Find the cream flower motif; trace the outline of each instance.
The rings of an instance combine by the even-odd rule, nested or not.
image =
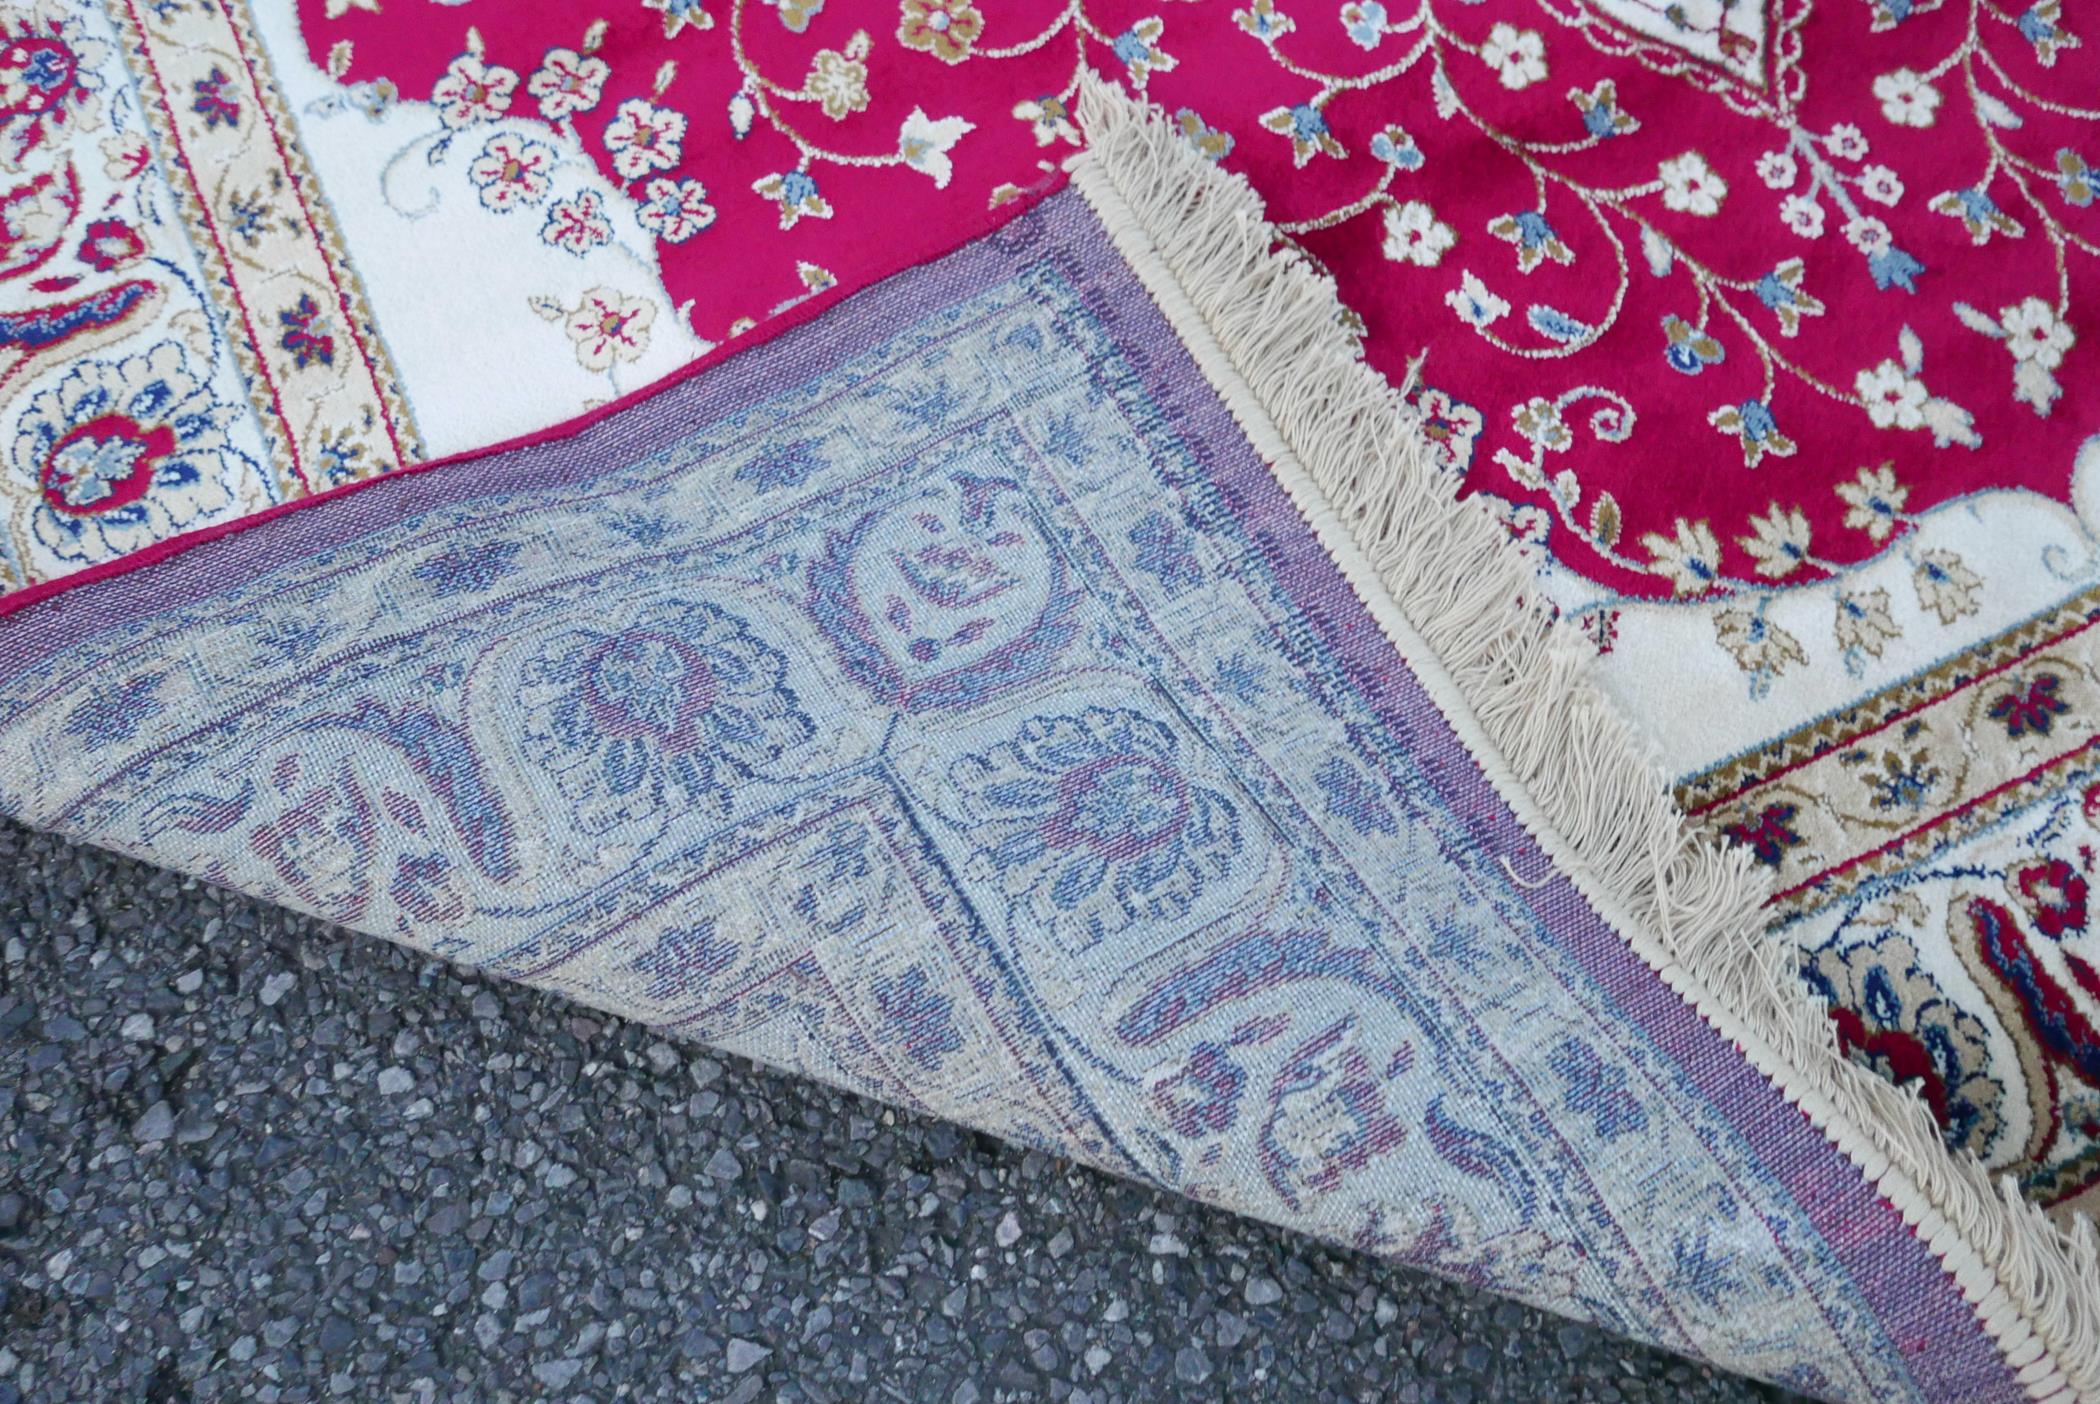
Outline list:
[[[1872,83],[1872,94],[1879,100],[1884,118],[1895,125],[1923,129],[1933,127],[1942,96],[1923,76],[1908,68],[1901,68],[1878,76]]]
[[[983,17],[971,0],[902,0],[900,20],[896,36],[903,47],[930,53],[945,63],[954,64],[964,61],[984,29]]]
[[[1886,541],[1900,520],[1909,490],[1897,480],[1890,463],[1885,462],[1874,468],[1862,467],[1853,482],[1837,484],[1835,491],[1848,508],[1844,523],[1847,528],[1865,530],[1876,544]]]
[[[1806,664],[1808,659],[1799,642],[1787,631],[1758,612],[1742,609],[1726,609],[1714,616],[1717,640],[1731,655],[1744,672],[1778,675],[1790,664]]]
[[[443,126],[455,130],[501,117],[509,108],[519,79],[514,70],[487,64],[473,54],[462,54],[455,58],[433,87],[431,99]]]
[[[1881,204],[1892,206],[1899,202],[1904,192],[1904,184],[1896,172],[1887,166],[1876,164],[1862,168],[1858,183],[1861,193],[1867,198]]]
[[[1825,224],[1825,213],[1822,206],[1811,196],[1799,193],[1787,195],[1780,205],[1781,219],[1793,233],[1805,238],[1814,239],[1823,235]]]
[[[851,113],[865,110],[869,104],[866,64],[847,54],[834,50],[819,50],[813,58],[811,70],[804,84],[804,92],[819,103],[826,116],[834,120],[842,120]]]
[[[1479,54],[1483,61],[1497,72],[1501,85],[1513,91],[1522,89],[1545,79],[1548,74],[1543,38],[1538,31],[1530,29],[1520,30],[1508,22],[1496,22]]]
[[[1850,650],[1857,649],[1875,658],[1881,657],[1886,642],[1900,637],[1901,631],[1890,614],[1890,598],[1886,589],[1874,587],[1859,591],[1838,593],[1835,607],[1834,636],[1841,649]]]
[[[111,180],[120,181],[136,178],[151,167],[153,158],[149,142],[141,132],[117,133],[103,139],[100,144],[105,173]]]
[[[1473,272],[1465,270],[1460,287],[1446,293],[1445,302],[1462,321],[1478,330],[1484,329],[1508,314],[1511,305],[1491,292]]]
[[[527,93],[537,101],[542,116],[550,122],[557,122],[596,107],[602,96],[603,85],[609,73],[608,63],[596,57],[580,55],[573,50],[558,47],[550,50],[527,82]]]
[[[649,182],[636,212],[637,221],[645,230],[667,243],[681,243],[710,226],[716,218],[716,209],[707,201],[704,184],[694,179],[677,180],[660,177]]]
[[[550,184],[548,174],[556,159],[552,148],[508,131],[491,136],[480,155],[469,167],[469,180],[478,189],[481,205],[493,211],[504,212],[523,204],[535,204],[546,196]]]
[[[1855,388],[1874,427],[1914,430],[1925,426],[1925,413],[1928,391],[1922,381],[1908,373],[1896,361],[1884,361],[1875,367],[1857,372]]]
[[[2008,348],[2016,362],[2033,362],[2042,370],[2052,372],[2059,368],[2077,339],[2069,323],[2059,318],[2053,306],[2042,298],[2030,296],[2018,304],[2001,309],[1999,318]]]
[[[1756,164],[1757,173],[1767,187],[1774,190],[1790,189],[1798,175],[1797,163],[1792,153],[1783,149],[1766,152],[1760,155]]]
[[[1032,101],[1018,103],[1012,110],[1012,116],[1029,123],[1036,142],[1040,146],[1047,146],[1060,140],[1076,145],[1081,141],[1079,131],[1072,121],[1068,105],[1061,98],[1051,95]]]
[[[1751,535],[1737,538],[1739,546],[1756,560],[1755,572],[1766,578],[1776,580],[1786,578],[1808,559],[1811,537],[1810,524],[1798,507],[1782,507],[1775,501],[1769,505],[1767,515],[1750,517]]]
[[[582,258],[593,249],[612,242],[612,227],[605,215],[599,195],[594,191],[585,189],[550,207],[540,235],[544,243]]]
[[[77,210],[66,196],[64,187],[56,180],[17,188],[6,205],[0,207],[0,236],[12,260],[21,260],[48,250],[61,241]]]
[[[1640,539],[1653,560],[1648,569],[1667,578],[1671,584],[1673,596],[1701,595],[1715,584],[1720,574],[1721,546],[1707,522],[1678,518],[1671,537],[1649,532]]]
[[[71,140],[84,137],[102,128],[103,69],[111,52],[105,43],[89,35],[78,15],[67,13],[77,7],[47,0],[34,4],[19,0],[6,5],[0,20],[0,170],[23,171],[25,159],[42,148],[63,154]],[[206,94],[229,82],[222,70],[213,67],[209,78],[196,82],[197,111],[206,112]],[[219,97],[223,120],[238,124],[238,106]]]
[[[1870,258],[1887,252],[1893,245],[1892,234],[1885,222],[1872,216],[1855,215],[1847,219],[1842,229],[1843,236],[1851,245]]]
[[[614,169],[625,183],[676,165],[682,154],[682,140],[687,128],[686,116],[670,108],[657,106],[642,98],[630,98],[620,104],[603,137]]]
[[[1548,451],[1565,453],[1574,443],[1573,435],[1562,419],[1558,405],[1543,397],[1534,397],[1512,411],[1513,426],[1522,437]]]
[[[1456,234],[1449,225],[1437,220],[1431,207],[1422,201],[1409,201],[1396,208],[1388,206],[1384,217],[1385,235],[1381,250],[1388,259],[1421,267],[1434,267],[1456,242]]]
[[[1856,124],[1842,123],[1831,127],[1824,144],[1832,156],[1847,160],[1861,160],[1868,154],[1869,144],[1864,134]]]
[[[579,364],[593,373],[606,371],[618,362],[633,362],[646,352],[649,342],[649,330],[657,309],[647,298],[632,297],[610,288],[596,287],[584,292],[580,305],[565,316],[564,329],[572,342]]]
[[[1958,553],[1943,547],[1921,552],[1912,577],[1920,607],[1935,614],[1943,625],[1952,625],[1956,620],[1979,610],[1976,596],[1983,584],[1982,579],[1967,568]]]
[[[953,166],[949,153],[964,135],[975,129],[974,125],[958,115],[932,120],[921,108],[915,107],[900,129],[899,153],[906,165],[931,177],[937,189],[946,189],[952,176]]]
[[[1727,182],[1711,168],[1698,151],[1687,151],[1659,164],[1658,174],[1663,186],[1663,204],[1670,210],[1705,217],[1717,214],[1728,191]]]

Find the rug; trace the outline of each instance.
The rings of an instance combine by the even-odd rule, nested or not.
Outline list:
[[[1694,840],[1493,516],[1454,498],[1418,416],[1358,354],[1330,282],[1275,244],[1256,193],[1099,88],[1075,188],[574,436],[378,483],[20,608],[0,630],[0,796],[7,813],[784,1067],[1510,1295],[1827,1399],[2073,1399],[2100,1388],[2093,1231],[2066,1233],[1945,1150],[1922,1102],[1839,1056],[1821,1006],[1778,975],[1756,937],[1755,863]]]
[[[2100,418],[2083,344],[2100,234],[2091,196],[2100,58],[2058,1],[1788,0],[1692,5],[1255,0],[1176,5],[1046,0],[670,0],[615,9],[555,4],[424,14],[370,0],[222,0],[189,6],[44,0],[10,13],[0,57],[0,355],[0,612],[383,475],[574,428],[994,227],[1055,188],[1085,135],[1075,96],[1085,63],[1161,103],[1191,148],[1252,179],[1283,238],[1334,275],[1369,362],[1408,391],[1453,488],[1490,500],[1612,695],[1713,839],[1749,852],[1775,878],[1774,959],[1789,953],[1854,1058],[1923,1093],[1946,1138],[2067,1218],[2100,1196],[2100,945],[2086,920],[2094,799],[2073,621],[2100,580],[2088,479]]]

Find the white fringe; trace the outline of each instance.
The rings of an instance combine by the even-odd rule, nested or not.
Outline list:
[[[1071,163],[1075,182],[1124,255],[1397,646],[1522,821],[1629,945],[1850,1158],[1940,1257],[2035,1400],[2100,1400],[2100,1235],[2087,1217],[2062,1230],[1969,1155],[1951,1155],[1922,1099],[1842,1057],[1824,1009],[1797,981],[1786,944],[1763,936],[1760,906],[1769,889],[1744,853],[1723,851],[1693,837],[1641,743],[1590,680],[1587,648],[1568,631],[1551,628],[1530,570],[1480,503],[1457,500],[1397,390],[1362,360],[1332,284],[1294,251],[1279,250],[1259,194],[1203,157],[1154,111],[1087,75],[1080,104],[1090,149]]]

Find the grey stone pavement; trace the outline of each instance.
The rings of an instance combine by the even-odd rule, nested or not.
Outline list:
[[[1291,1401],[1750,1401],[1790,1397],[1521,1307],[705,1051],[154,869],[0,824],[0,1404],[490,1400],[867,1401]]]

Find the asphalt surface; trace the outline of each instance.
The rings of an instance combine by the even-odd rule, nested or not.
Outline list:
[[[1741,1401],[1791,1398],[1581,1326],[732,1060],[251,901],[0,822],[0,1402],[495,1401],[1070,1401]]]

